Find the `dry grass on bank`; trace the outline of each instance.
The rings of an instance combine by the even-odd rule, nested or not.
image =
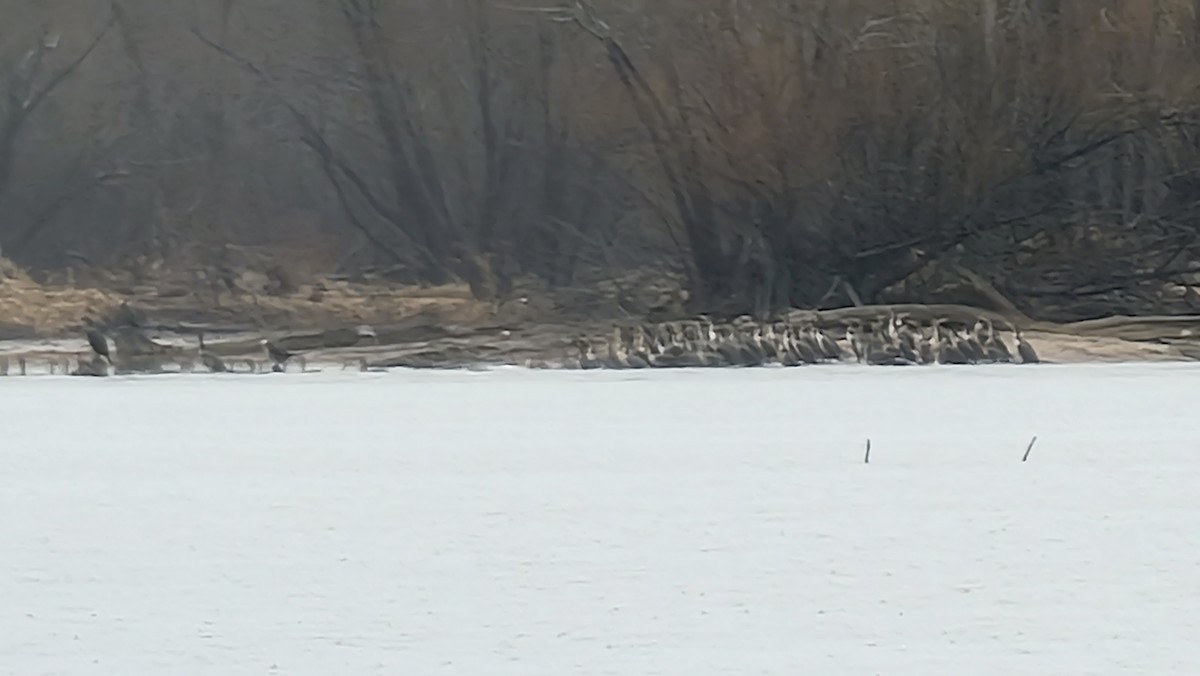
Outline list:
[[[84,317],[90,314],[105,315],[118,308],[123,299],[117,294],[99,289],[47,286],[38,283],[6,260],[0,259],[0,327],[23,330],[38,335],[52,335],[65,332],[79,325]]]
[[[0,330],[17,335],[56,337],[75,332],[86,316],[102,320],[115,316],[123,302],[151,318],[150,323],[223,325],[269,329],[323,328],[361,323],[386,324],[421,315],[428,315],[430,323],[472,324],[494,318],[520,319],[511,304],[494,304],[475,300],[465,285],[416,287],[364,284],[328,280],[299,286],[295,291],[284,295],[241,289],[214,294],[210,290],[183,287],[174,283],[117,290],[52,282],[41,283],[7,261],[0,262]]]

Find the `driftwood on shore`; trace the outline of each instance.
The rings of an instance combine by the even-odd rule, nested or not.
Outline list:
[[[533,361],[561,359],[571,351],[574,339],[581,335],[611,335],[612,322],[566,324],[538,323],[515,327],[495,324],[456,325],[438,322],[430,317],[411,317],[393,324],[372,326],[372,336],[355,327],[289,332],[249,333],[244,330],[219,338],[227,327],[204,326],[208,351],[238,366],[251,364],[247,371],[265,370],[262,337],[314,363],[371,368],[404,367],[427,368],[461,368],[476,365],[521,364]],[[897,304],[853,307],[819,311],[793,309],[777,318],[794,324],[813,323],[837,336],[851,323],[872,323],[896,316],[927,324],[936,319],[965,330],[981,319],[991,322],[999,332],[1014,329],[1041,335],[1040,342],[1054,342],[1054,336],[1116,340],[1147,345],[1124,352],[1131,359],[1153,355],[1156,359],[1200,359],[1200,316],[1113,317],[1061,324],[1034,320],[1017,313],[998,312],[964,305],[942,304]],[[199,347],[185,336],[198,332],[182,326],[158,335],[184,335],[166,345],[153,342],[133,328],[113,329],[111,335],[118,349],[120,372],[162,373],[161,363],[170,363],[169,371],[199,369]],[[24,373],[27,362],[38,372],[64,373],[89,352],[38,349],[23,353],[10,353],[3,358],[6,374]],[[1073,359],[1085,360],[1098,349],[1085,342],[1069,349]],[[1120,349],[1110,344],[1104,357],[1111,361]]]

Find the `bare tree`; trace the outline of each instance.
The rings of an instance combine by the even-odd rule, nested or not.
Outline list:
[[[339,0],[336,6],[351,44],[356,67],[322,75],[349,84],[347,89],[362,93],[370,117],[369,134],[376,142],[369,152],[351,152],[343,140],[354,122],[323,111],[305,111],[290,93],[274,87],[300,131],[300,139],[316,154],[348,220],[393,261],[409,269],[411,278],[435,283],[464,279],[480,297],[491,297],[516,274],[519,264],[512,243],[521,212],[538,206],[528,193],[531,177],[515,160],[531,127],[532,107],[520,89],[526,83],[512,76],[499,79],[490,8],[483,0],[457,0],[439,11],[462,32],[462,48],[448,43],[445,56],[452,74],[443,73],[430,80],[425,72],[412,68],[396,48],[411,17],[374,0]],[[275,82],[270,75],[227,47],[201,34],[203,40],[267,82]],[[464,100],[473,102],[474,110],[461,107]]]
[[[10,0],[14,19],[0,28],[0,239],[8,253],[51,264],[69,249],[90,259],[128,260],[155,248],[203,259],[199,252],[252,244],[268,266],[302,248],[334,265],[383,267],[400,280],[427,283],[465,280],[481,299],[501,295],[530,275],[567,285],[620,277],[635,268],[685,276],[697,309],[765,314],[782,307],[940,298],[972,286],[1056,316],[1152,306],[1165,283],[1183,282],[1200,253],[1200,158],[1194,1],[1127,3],[1062,0],[943,2],[932,0],[664,0],[660,2],[463,0],[442,2],[117,0],[103,7]],[[36,25],[56,11],[75,22],[61,33]],[[93,189],[128,175],[127,189]],[[189,26],[202,40],[179,39]]]
[[[17,144],[22,132],[48,99],[88,58],[108,33],[114,22],[110,18],[73,57],[57,68],[46,67],[52,52],[66,47],[57,32],[50,30],[29,40],[30,46],[12,63],[0,65],[3,89],[0,93],[0,209],[13,178]],[[17,238],[17,247],[50,217],[64,201],[74,198],[79,189],[76,185],[58,196],[48,211],[28,224],[19,235],[15,229],[18,224],[0,221],[0,243],[7,244],[11,238]],[[108,179],[112,174],[101,171],[85,184],[87,188]]]
[[[1098,217],[1085,176],[1122,157],[1107,153],[1121,144],[1141,157],[1146,176],[1164,175],[1153,160],[1196,116],[1151,97],[1135,100],[1105,98],[1094,80],[1069,76],[1050,66],[1028,71],[1031,57],[1052,64],[1088,59],[1058,34],[1075,29],[1061,3],[1013,5],[1001,12],[994,3],[940,8],[917,0],[895,4],[888,13],[871,12],[873,3],[815,3],[803,14],[790,3],[713,3],[670,15],[675,40],[664,44],[650,41],[611,7],[605,17],[583,0],[563,9],[546,9],[546,16],[578,27],[597,41],[632,103],[683,232],[682,251],[697,299],[706,304],[765,313],[781,305],[823,303],[840,281],[851,297],[876,302],[895,289],[939,267],[983,266],[993,281],[1021,295],[1014,269],[1036,277],[1063,265],[1047,246],[1028,247],[1074,230],[1072,219]],[[1106,241],[1104,263],[1074,266],[1065,287],[1092,288],[1097,274],[1126,281],[1178,274],[1162,260],[1179,253],[1177,239],[1149,231],[1135,239],[1089,235]],[[977,42],[937,27],[966,22],[983,25],[989,39]],[[1121,186],[1149,199],[1143,179],[1130,177]],[[631,39],[622,40],[620,25],[631,25]],[[1035,44],[1027,38],[1039,30],[1048,36]]]

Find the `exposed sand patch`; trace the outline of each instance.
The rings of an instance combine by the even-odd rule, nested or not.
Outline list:
[[[1022,335],[1036,350],[1041,360],[1056,363],[1079,363],[1156,362],[1190,360],[1174,346],[1157,343],[1128,341],[1116,338],[1079,336],[1040,332],[1027,332]],[[1006,341],[1011,345],[1010,336],[1005,335]]]

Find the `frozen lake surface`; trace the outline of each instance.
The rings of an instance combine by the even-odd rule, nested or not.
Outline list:
[[[0,673],[157,675],[372,674],[552,675],[861,674],[1200,674],[1200,652],[1188,648],[1200,633],[1200,422],[1193,399],[1200,377],[1196,367],[1123,365],[896,369],[847,367],[635,373],[489,372],[156,377],[136,379],[0,378]],[[1019,460],[1032,435],[1040,437],[1027,464]],[[870,465],[862,462],[867,437],[873,443]]]

